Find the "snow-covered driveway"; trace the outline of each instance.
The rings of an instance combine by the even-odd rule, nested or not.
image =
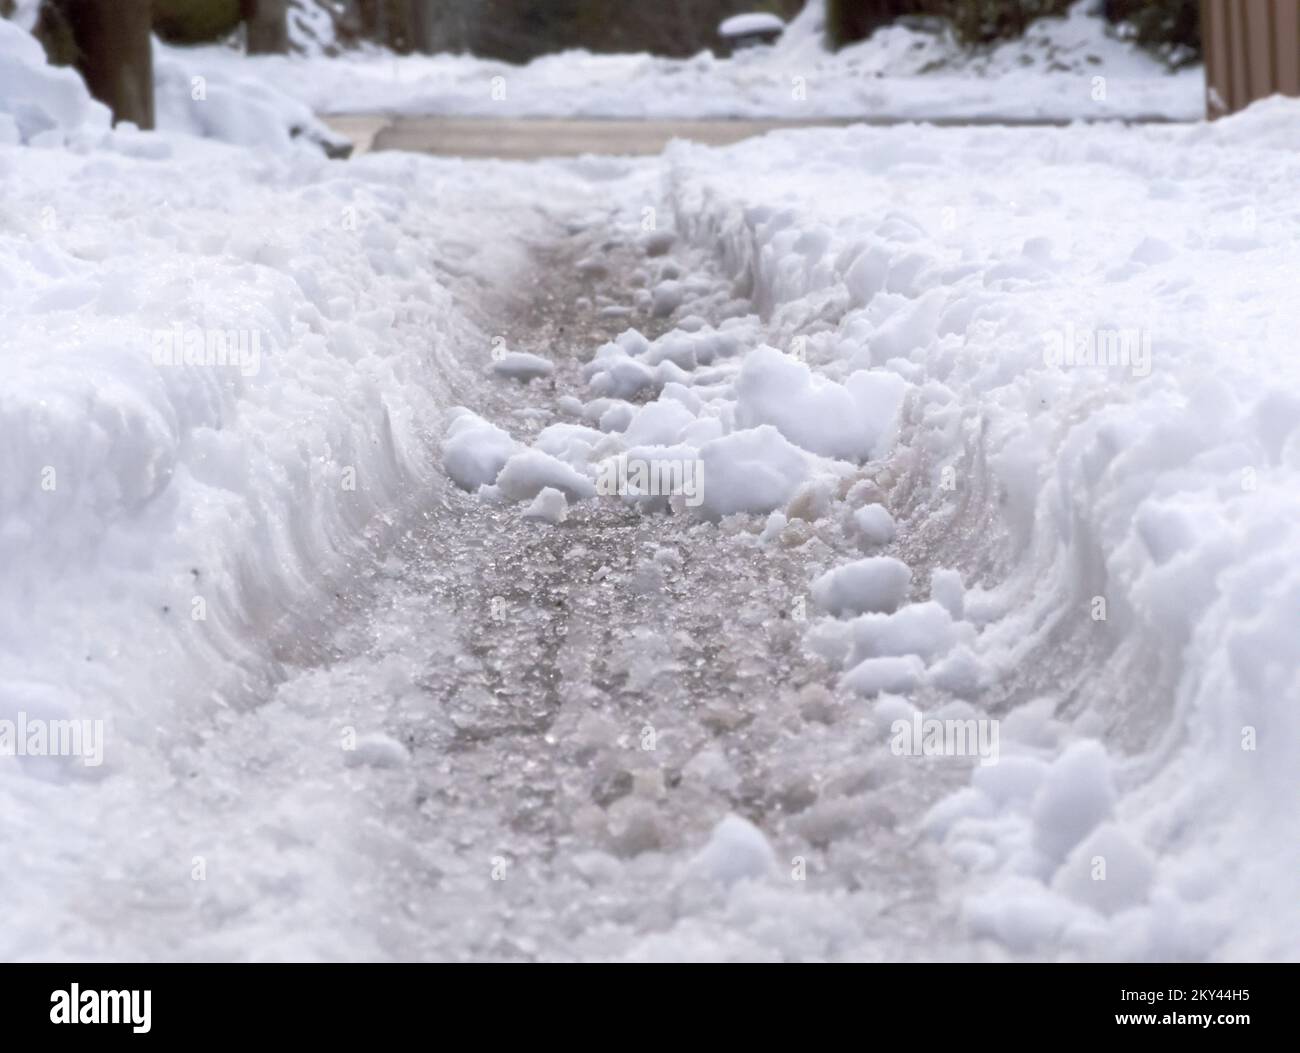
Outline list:
[[[0,719],[104,721],[102,766],[36,755],[1,760],[3,957],[484,958],[1294,957],[1297,952],[1297,665],[1291,645],[1300,593],[1300,381],[1290,343],[1297,328],[1295,104],[1273,103],[1209,128],[856,129],[783,132],[722,150],[678,144],[662,158],[509,164],[374,154],[348,164],[98,128],[68,133],[66,144],[0,146],[3,387],[0,391]],[[641,485],[649,469],[678,471],[672,495]]]

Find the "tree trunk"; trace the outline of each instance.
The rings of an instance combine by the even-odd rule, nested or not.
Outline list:
[[[437,0],[410,0],[410,42],[412,50],[425,54],[433,54],[438,50],[441,43]]]
[[[386,0],[357,0],[361,37],[384,45],[388,39],[388,16]]]
[[[914,0],[827,0],[826,33],[831,47],[837,49],[847,44],[866,39],[878,28],[891,22],[900,15],[914,13],[920,5]]]
[[[128,121],[143,129],[152,129],[155,124],[151,39],[151,0],[51,0],[66,23],[75,52],[75,64],[92,95],[110,107],[115,122]]]
[[[246,26],[246,50],[248,54],[283,54],[288,52],[289,42],[287,23],[287,0],[241,0],[241,7]]]
[[[432,51],[441,12],[442,0],[356,0],[348,11],[354,12],[359,34],[362,39],[369,40],[402,54],[410,53],[421,39]]]
[[[420,0],[386,0],[387,16],[387,34],[384,42],[393,50],[401,54],[409,54],[412,49],[412,29],[414,21],[413,7]]]

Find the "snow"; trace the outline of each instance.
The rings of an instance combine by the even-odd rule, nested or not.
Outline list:
[[[49,67],[38,42],[14,23],[0,18],[0,83],[4,89],[0,94],[0,143],[37,143],[43,145],[62,144],[66,135],[84,132],[92,134],[106,131],[112,117],[107,107],[90,98],[77,74],[73,70]]]
[[[316,118],[309,106],[262,79],[241,74],[230,66],[198,73],[184,55],[155,41],[155,116],[159,129],[281,152],[295,139],[337,152],[348,145]],[[86,144],[107,131],[111,118],[108,108],[90,97],[75,70],[48,66],[40,44],[14,22],[0,18],[0,124],[0,141],[61,145],[66,141]],[[5,133],[11,122],[17,133]]]
[[[872,612],[857,616],[849,624],[852,647],[847,661],[851,664],[867,657],[899,655],[916,655],[928,661],[944,656],[966,635],[948,612],[937,603],[928,602],[907,605],[893,613]]]
[[[550,375],[554,370],[554,364],[543,357],[525,352],[506,352],[494,358],[492,366],[494,372],[499,375],[525,382]]]
[[[39,16],[39,11],[42,0],[15,0],[13,13],[8,17],[18,26],[29,33],[34,29]]]
[[[751,823],[737,815],[728,815],[715,826],[707,842],[691,860],[689,866],[690,871],[708,879],[728,885],[744,880],[760,879],[774,870],[776,863],[775,854],[761,831]]]
[[[657,373],[634,359],[621,347],[611,343],[602,346],[584,370],[590,378],[593,393],[613,398],[624,399],[637,395],[644,389],[659,386],[667,380],[659,380]]]
[[[872,503],[855,510],[853,514],[854,523],[866,543],[877,547],[886,545],[895,538],[897,530],[894,519],[883,505]]]
[[[1044,129],[899,127],[786,131],[718,151],[680,143],[648,161],[514,165],[378,155],[341,165],[286,133],[299,109],[221,104],[197,137],[185,108],[157,135],[122,127],[0,22],[0,141],[0,332],[0,719],[103,720],[103,764],[0,764],[0,806],[20,857],[0,872],[4,956],[377,958],[444,954],[635,959],[937,957],[1289,959],[1300,949],[1295,773],[1300,764],[1300,674],[1291,652],[1300,586],[1300,368],[1296,362],[1294,101],[1270,100],[1212,126]],[[567,221],[634,257],[620,311],[624,332],[553,365],[546,384],[497,384],[487,321],[532,278],[527,255]],[[997,735],[997,758],[891,753],[887,731],[897,722],[970,723]],[[813,54],[808,15],[750,67],[759,93],[778,55],[845,70],[909,39],[894,32],[833,59]],[[577,627],[573,645],[511,637],[546,610],[616,596],[628,619]],[[709,619],[673,625],[658,609],[690,573],[715,574],[685,598]],[[1076,11],[1041,38],[1085,56],[1097,26]],[[343,639],[321,612],[368,594],[384,597]],[[536,787],[565,796],[564,831],[531,828]],[[495,664],[513,648],[531,676],[512,712]],[[169,876],[211,858],[233,866],[208,885],[177,891]],[[1108,96],[1116,103],[1125,61],[1144,84],[1143,60],[1107,42]],[[444,57],[418,61],[476,84],[493,65]],[[1024,106],[1060,102],[1041,70],[1019,84]],[[315,59],[261,64],[298,91]],[[168,89],[173,107],[205,53],[189,51]],[[575,764],[540,784],[532,747]],[[627,90],[644,92],[669,67],[645,59]],[[936,930],[908,912],[920,888],[935,901]],[[584,521],[624,512],[629,530],[580,532]],[[1017,80],[1010,73],[981,81],[985,109]],[[809,885],[790,884],[784,859],[811,861]],[[490,621],[507,653],[475,654]],[[393,553],[420,540],[434,549],[411,564]],[[745,591],[733,608],[716,595],[733,578]],[[665,227],[644,229],[648,201]]]
[[[283,85],[246,74],[233,65],[197,72],[185,50],[168,47],[154,40],[155,121],[159,129],[268,150],[282,151],[295,139],[342,156],[350,144],[323,124],[308,105],[284,91]]]
[[[1115,795],[1109,759],[1105,750],[1099,743],[1085,740],[1071,745],[1051,766],[1032,803],[1030,817],[1033,823],[1034,845],[1049,861],[1058,862],[1089,832],[1112,813]]]
[[[358,737],[350,749],[345,745],[344,762],[349,767],[368,766],[378,768],[400,768],[409,762],[410,756],[405,746],[390,736],[382,732],[371,732]]]
[[[543,487],[523,514],[527,518],[537,519],[554,524],[562,523],[567,517],[567,500],[565,494],[559,490],[551,487]]]
[[[756,513],[768,512],[790,500],[799,484],[808,477],[810,468],[807,458],[774,428],[765,426],[740,430],[705,443],[698,451],[704,480],[704,510],[707,515],[723,516],[739,512]]]
[[[337,38],[334,13],[318,0],[289,0],[287,17],[290,46],[295,52],[311,55],[334,54],[339,48]]]
[[[594,497],[597,491],[592,480],[559,459],[538,449],[527,449],[512,455],[496,477],[496,487],[507,500],[518,501],[536,498],[544,489],[553,488],[572,500]]]
[[[652,315],[656,317],[671,315],[684,301],[684,288],[681,282],[669,279],[659,283],[651,290],[652,304]]]
[[[1155,871],[1154,861],[1115,824],[1107,822],[1099,826],[1079,843],[1053,877],[1052,889],[1110,919],[1128,908],[1139,907],[1149,900]]]
[[[718,25],[718,34],[724,37],[738,37],[756,33],[779,32],[785,28],[785,22],[773,14],[762,12],[736,14],[724,20]]]
[[[882,591],[851,561],[810,579],[814,604],[837,617],[813,620],[806,640],[842,670],[844,688],[863,693],[942,690],[977,704],[992,684],[1017,683],[1027,668],[1046,667],[1053,691],[1037,697],[1001,717],[1003,759],[987,770],[1025,777],[996,786],[982,779],[933,806],[931,834],[973,878],[962,899],[970,930],[1018,953],[1137,958],[1291,956],[1297,947],[1295,815],[1268,802],[1293,794],[1300,684],[1285,645],[1300,584],[1294,570],[1299,379],[1286,334],[1296,323],[1288,241],[1297,213],[1286,193],[1295,102],[1271,99],[1230,120],[1195,127],[1042,131],[901,129],[786,132],[717,152],[682,144],[669,151],[678,239],[715,253],[770,321],[752,339],[780,349],[804,334],[804,354],[781,362],[781,391],[810,410],[794,414],[777,396],[763,415],[812,448],[843,457],[853,450],[822,444],[833,423],[801,371],[844,388],[855,371],[894,377],[905,391],[882,446],[871,449],[872,483],[904,525],[890,545],[891,588]],[[917,629],[890,637],[874,615],[843,621],[873,603],[917,619]],[[742,413],[743,381],[714,367],[709,381],[730,394],[736,427],[760,418]],[[907,605],[908,570],[929,582],[933,603]],[[1062,632],[1086,656],[1073,665],[1059,652]],[[1111,866],[1106,885],[1091,877],[1096,855]],[[762,536],[780,537],[790,526],[780,517]],[[750,357],[777,365],[777,354],[759,347]]]
[[[195,74],[237,70],[297,96],[317,113],[450,114],[481,117],[768,118],[1047,118],[1064,120],[1152,116],[1186,120],[1204,116],[1203,73],[1197,68],[1170,74],[1157,60],[1110,33],[1101,19],[1089,13],[1092,0],[1080,0],[1065,18],[1044,19],[1030,26],[1024,39],[970,53],[948,36],[899,26],[884,27],[867,40],[829,54],[821,42],[822,0],[811,0],[772,47],[744,49],[732,58],[719,58],[706,51],[687,59],[574,51],[543,56],[523,66],[453,54],[398,56],[370,46],[326,59],[315,46],[306,55],[244,57],[228,47],[174,49]]]
[[[520,445],[506,432],[463,407],[458,407],[459,412],[448,427],[442,446],[442,463],[449,476],[461,487],[471,490],[494,483],[503,466]]]
[[[905,655],[866,659],[849,669],[841,679],[839,686],[866,696],[874,696],[884,692],[903,692],[915,689],[924,673],[924,663],[915,655]]]
[[[746,426],[773,425],[790,441],[810,452],[841,459],[865,460],[883,443],[896,416],[906,384],[898,375],[856,371],[841,385],[813,375],[807,366],[771,347],[760,347],[745,357],[737,382],[737,421]]]
[[[102,874],[137,874],[125,857],[189,830],[183,794],[162,794],[196,746],[265,694],[284,671],[271,652],[286,623],[299,624],[390,543],[443,483],[437,449],[459,386],[486,362],[486,338],[473,319],[485,284],[509,285],[525,254],[514,238],[542,228],[512,173],[487,166],[470,182],[448,177],[455,167],[391,154],[344,165],[276,136],[251,149],[181,134],[108,128],[108,115],[66,71],[49,71],[30,39],[0,19],[0,105],[18,132],[0,147],[0,333],[0,716],[103,721],[102,766],[0,764],[0,810],[25,862],[4,868],[0,892],[15,914],[0,940],[5,958],[135,956],[126,931],[88,933],[63,910],[103,892],[106,918],[119,885],[82,875],[85,858],[103,860]],[[225,779],[247,764],[290,794],[280,802],[294,839],[340,820],[347,802],[291,789],[300,755],[275,736],[297,718],[269,705],[237,733]],[[169,857],[188,875],[192,856],[249,835],[199,822],[202,842]],[[390,743],[361,737],[348,764],[390,765],[397,753]],[[526,192],[575,193],[562,171],[539,173]],[[312,742],[321,728],[307,719],[290,737]],[[246,905],[245,891],[225,884],[217,896]]]
[[[634,410],[629,407],[630,412],[626,422],[621,428],[606,429],[602,422],[602,430],[619,430],[624,442],[631,446],[646,445],[669,446],[675,444],[690,427],[696,423],[697,415],[681,402],[673,399],[661,399]],[[608,418],[612,427],[615,421],[607,415],[613,411],[608,409],[600,418],[604,423]]]
[[[670,250],[675,240],[675,234],[668,230],[656,230],[644,234],[640,240],[641,245],[646,255],[652,258],[662,256]]]
[[[950,568],[935,568],[931,574],[930,590],[932,598],[945,607],[953,618],[960,619],[964,617],[965,589],[960,572]]]
[[[836,615],[870,612],[891,612],[898,608],[906,598],[911,583],[911,572],[907,565],[894,557],[874,556],[831,569],[812,582],[811,591],[814,602],[822,609]]]

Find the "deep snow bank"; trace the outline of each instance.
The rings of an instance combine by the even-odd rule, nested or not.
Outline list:
[[[346,156],[351,145],[317,118],[311,108],[273,82],[249,76],[236,66],[214,70],[193,69],[185,49],[154,42],[154,67],[156,122],[161,131],[184,133],[263,150],[282,151],[295,140],[312,146],[332,157]]]
[[[39,145],[62,145],[67,135],[93,136],[108,128],[112,117],[107,107],[90,98],[78,75],[70,69],[49,67],[39,43],[16,23],[0,18],[0,144],[35,143]]]
[[[228,142],[272,152],[285,151],[296,140],[335,157],[347,154],[348,143],[318,120],[309,107],[271,83],[243,75],[236,67],[211,72],[189,69],[183,51],[154,42],[155,119],[159,130]],[[71,142],[86,146],[94,143],[112,122],[108,108],[89,96],[76,70],[48,66],[41,46],[19,22],[0,18],[0,143],[19,143],[49,146]]]
[[[427,440],[464,369],[456,359],[485,343],[429,260],[435,240],[456,239],[459,228],[415,161],[388,158],[344,171],[301,156],[259,158],[221,146],[119,132],[85,155],[17,148],[1,154],[9,230],[0,237],[0,324],[5,334],[0,430],[4,435],[2,562],[6,677],[68,681],[81,705],[137,714],[153,728],[158,712],[195,685],[183,653],[198,661],[227,658],[268,630],[287,600],[300,600],[325,585],[431,474]],[[146,693],[135,680],[157,661],[179,660],[182,683],[152,677]],[[456,246],[469,269],[498,266],[491,253]]]
[[[2,896],[44,926],[67,922],[32,905],[31,896],[63,893],[72,828],[110,805],[115,791],[91,796],[83,780],[127,771],[139,787],[164,776],[179,744],[202,737],[217,713],[257,697],[274,672],[272,648],[298,617],[332,596],[441,484],[435,448],[447,410],[474,371],[487,372],[489,345],[474,316],[493,289],[505,292],[540,214],[515,205],[538,190],[489,165],[459,179],[460,166],[393,154],[343,166],[302,148],[250,151],[179,135],[115,130],[72,73],[47,69],[31,38],[0,21],[0,403],[0,720],[102,720],[102,766],[13,758],[0,765],[0,804],[32,866],[4,869]],[[36,953],[15,927],[3,956]]]
[[[1289,335],[1300,322],[1289,239],[1298,211],[1287,189],[1295,160],[1285,131],[1300,115],[1295,102],[1271,101],[1227,122],[1184,130],[942,131],[920,128],[781,134],[722,153],[681,146],[672,156],[677,225],[700,246],[716,245],[731,273],[768,315],[770,343],[807,341],[800,354],[831,379],[860,368],[902,379],[908,389],[897,442],[883,463],[895,479],[888,497],[902,536],[897,550],[914,568],[952,559],[966,576],[965,616],[977,626],[971,682],[958,694],[1005,718],[1012,733],[1002,777],[980,769],[970,789],[937,807],[928,827],[972,873],[966,916],[973,931],[1021,952],[1060,951],[1100,957],[1293,957],[1300,953],[1296,773],[1300,768],[1300,667],[1290,643],[1300,588],[1300,377]]]

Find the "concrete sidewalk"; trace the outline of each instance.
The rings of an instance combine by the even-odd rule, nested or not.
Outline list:
[[[726,145],[779,129],[811,127],[841,127],[856,123],[885,126],[919,122],[909,119],[882,117],[798,120],[766,119],[723,119],[683,120],[413,117],[390,117],[379,115],[323,117],[332,128],[354,140],[356,155],[372,150],[405,150],[445,156],[526,160],[548,157],[571,157],[586,154],[651,155],[660,153],[671,139],[679,138],[709,145]],[[922,122],[942,126],[1006,126],[1047,127],[1068,125],[1071,121],[1051,119],[939,118]],[[1166,119],[1153,117],[1113,123],[1169,123]]]

